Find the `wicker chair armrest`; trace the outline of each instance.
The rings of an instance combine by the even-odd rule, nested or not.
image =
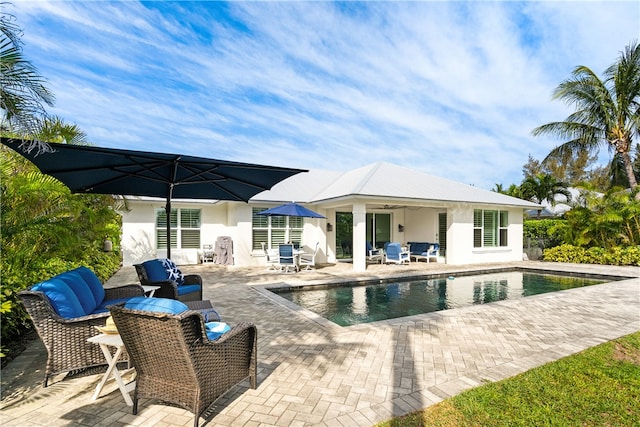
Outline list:
[[[220,321],[221,317],[219,313],[213,307],[209,300],[202,300],[198,301],[184,301],[191,311],[196,311],[202,315],[205,322]]]
[[[191,352],[193,357],[192,361],[197,372],[205,372],[210,370],[212,360],[218,360],[222,356],[225,360],[223,369],[228,372],[230,382],[233,383],[243,378],[249,377],[251,388],[255,389],[257,385],[257,329],[255,325],[246,323],[238,323],[232,327],[230,331],[225,333],[215,341],[210,341],[207,337],[203,326],[202,338],[194,343]]]
[[[201,276],[196,274],[190,274],[184,276],[184,284],[197,284],[202,285],[203,281]]]
[[[152,282],[148,282],[147,285],[156,286],[160,287],[154,294],[155,297],[162,298],[178,299],[178,286],[177,282],[170,280],[163,280],[165,281]]]
[[[137,284],[131,284],[127,285],[119,286],[117,287],[105,288],[105,300],[109,300],[114,299],[131,297],[144,295],[144,291],[141,285]]]
[[[150,285],[157,286],[168,285],[175,286],[179,285],[175,281],[167,279],[168,280],[156,281],[149,281],[144,285]]]
[[[55,314],[54,320],[55,320],[66,326],[78,326],[84,323],[91,325],[100,326],[104,326],[106,319],[110,314],[107,310],[106,312],[97,313],[75,318],[63,318],[54,313]]]
[[[214,341],[209,340],[206,334],[206,327],[203,331],[203,344],[209,346],[214,346],[212,347],[220,346],[224,344],[228,341],[233,341],[238,335],[243,333],[247,330],[252,330],[254,338],[257,336],[257,329],[255,325],[247,323],[241,322],[231,327],[231,330],[223,334],[221,337]]]

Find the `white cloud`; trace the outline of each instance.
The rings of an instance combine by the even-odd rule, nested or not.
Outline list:
[[[640,6],[637,2],[242,2],[54,2],[26,0],[14,6],[19,25],[24,29],[25,53],[48,80],[58,100],[53,112],[82,127],[97,145],[170,152],[297,167],[345,170],[381,160],[397,163],[485,188],[521,181],[521,169],[530,153],[540,160],[558,141],[530,136],[533,127],[567,116],[567,108],[551,99],[552,90],[580,63],[601,72],[633,38],[637,38]]]

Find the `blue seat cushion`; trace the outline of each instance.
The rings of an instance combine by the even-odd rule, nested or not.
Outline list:
[[[183,295],[195,292],[200,292],[201,286],[197,284],[192,284],[190,285],[182,285],[177,287],[178,295]]]
[[[89,286],[79,272],[72,270],[60,274],[55,277],[64,281],[75,294],[83,308],[84,313],[87,314],[93,312],[101,301],[97,302]]]
[[[93,294],[95,301],[99,306],[105,297],[105,291],[103,286],[101,282],[94,272],[85,266],[81,266],[71,271],[77,271],[84,279]]]
[[[225,333],[231,330],[230,326],[228,324],[221,322],[209,322],[204,324],[207,330],[207,335],[208,339],[212,341],[216,340]]]
[[[410,252],[415,255],[416,254],[423,255],[426,251],[427,253],[430,244],[427,242],[409,242],[410,246]]]
[[[390,243],[387,247],[387,254],[388,258],[394,259],[395,258],[399,259],[400,257],[401,248],[399,243]]]
[[[172,299],[162,298],[148,298],[140,296],[142,297],[135,297],[131,298],[126,302],[124,307],[129,309],[172,314],[178,314],[188,310],[188,306],[180,301]]]
[[[32,291],[42,292],[50,301],[55,312],[60,316],[64,318],[75,318],[85,316],[86,314],[77,296],[64,280],[55,277],[31,287]]]

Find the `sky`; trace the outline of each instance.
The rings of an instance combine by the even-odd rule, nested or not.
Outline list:
[[[229,2],[207,1],[75,1],[15,0],[0,7],[14,16],[23,33],[23,54],[38,70],[57,99],[48,112],[84,130],[92,144],[105,147],[185,154],[227,160],[309,169],[344,171],[383,161],[487,189],[522,182],[522,168],[530,155],[541,161],[561,140],[530,135],[535,126],[565,119],[573,109],[552,97],[553,91],[579,65],[587,65],[600,77],[630,42],[640,39],[640,1],[377,1],[359,2],[293,1]],[[608,163],[610,154],[602,150],[599,161]]]

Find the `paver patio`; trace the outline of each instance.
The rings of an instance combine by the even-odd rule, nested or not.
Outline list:
[[[304,311],[294,310],[267,296],[261,288],[270,283],[287,284],[313,283],[337,280],[352,280],[493,268],[498,266],[455,267],[432,263],[413,263],[408,266],[369,266],[367,273],[352,273],[350,265],[329,266],[314,272],[287,275],[266,272],[264,268],[241,268],[212,265],[186,266],[182,270],[202,274],[205,283],[204,298],[212,300],[226,322],[250,321],[258,326],[259,387],[255,390],[248,389],[248,381],[234,389],[215,404],[201,423],[208,426],[366,426],[431,405],[462,391],[490,381],[500,380],[601,343],[640,330],[640,268],[530,262],[508,264],[514,266],[625,276],[633,279],[524,298],[344,328],[329,325]],[[92,392],[102,376],[101,372],[57,380],[44,390],[41,385],[46,357],[44,347],[36,340],[2,372],[2,396],[0,422],[5,426],[192,426],[193,414],[181,409],[141,399],[139,414],[134,417],[113,383],[109,383],[97,401],[91,402]],[[106,285],[138,282],[133,267],[124,267]]]

